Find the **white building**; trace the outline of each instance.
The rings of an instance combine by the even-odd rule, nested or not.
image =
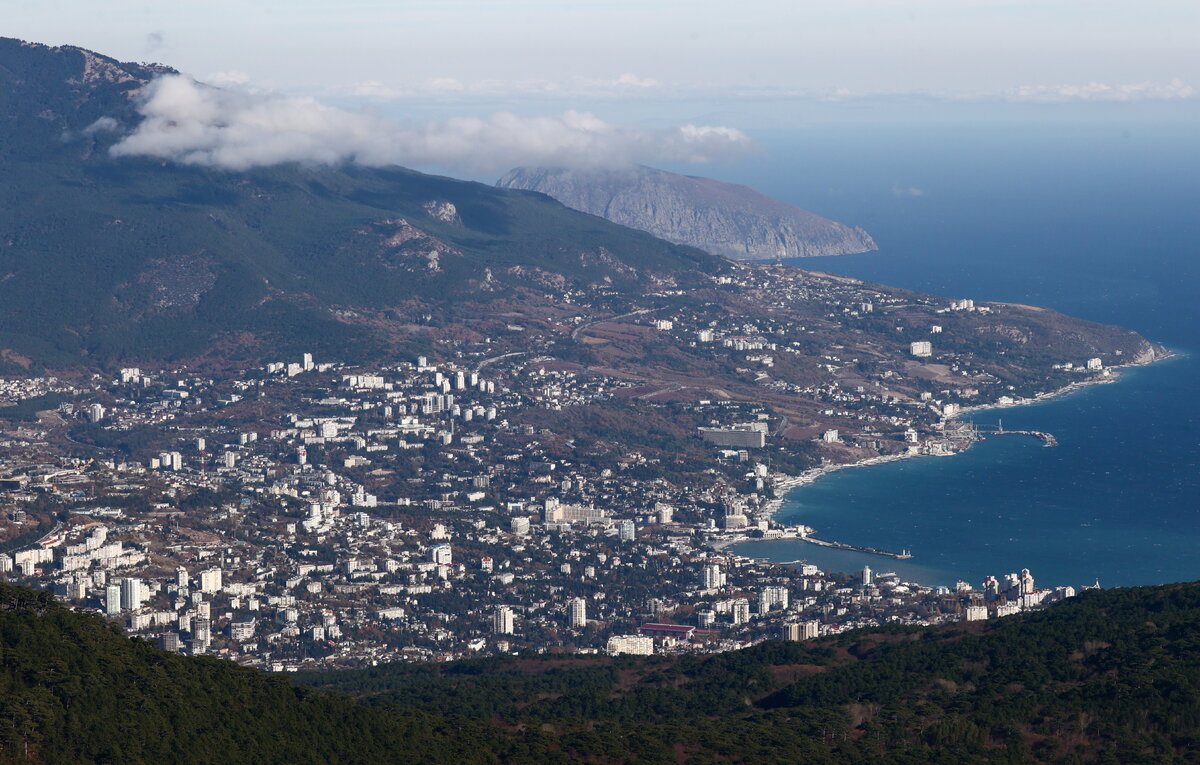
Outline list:
[[[764,588],[760,593],[759,598],[759,614],[765,614],[777,607],[782,610],[787,610],[789,603],[789,592],[787,588],[782,586],[772,586]]]
[[[570,601],[568,609],[569,626],[573,628],[581,628],[586,626],[587,622],[587,601],[583,598],[575,598]]]
[[[618,635],[610,637],[607,643],[607,652],[612,655],[626,654],[635,655],[652,655],[654,651],[653,638],[648,636],[634,635]]]
[[[621,520],[618,528],[619,540],[623,542],[633,541],[636,537],[636,526],[633,520]]]
[[[452,547],[448,544],[440,544],[432,547],[430,551],[431,560],[434,564],[441,565],[452,565]]]
[[[932,354],[932,345],[930,341],[915,341],[910,344],[910,350],[912,356],[919,357],[930,357]]]
[[[750,615],[749,601],[745,599],[735,599],[732,603],[731,609],[732,623],[736,625],[745,623],[749,621]]]
[[[122,609],[129,610],[136,610],[142,607],[144,600],[144,594],[143,585],[140,579],[130,577],[122,580],[120,587],[120,605]]]
[[[783,624],[783,639],[795,641],[815,639],[819,634],[819,622],[814,620],[804,622]]]
[[[206,593],[216,593],[221,591],[223,583],[223,572],[218,567],[201,572],[200,577],[200,591]]]
[[[492,630],[494,634],[514,634],[515,628],[514,624],[515,620],[513,610],[507,606],[500,606],[496,610],[493,616],[492,625]]]
[[[122,602],[122,589],[120,585],[113,584],[106,587],[105,606],[105,611],[108,616],[116,616],[121,612]]]
[[[726,583],[726,576],[719,564],[709,564],[704,567],[703,573],[704,583],[704,589],[709,590],[715,590],[724,587]]]

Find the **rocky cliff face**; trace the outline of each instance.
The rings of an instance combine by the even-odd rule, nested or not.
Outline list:
[[[694,246],[714,254],[741,259],[769,259],[857,253],[878,249],[870,236],[863,230],[832,221],[742,186],[640,166],[626,169],[584,171],[560,169],[520,168],[510,171],[496,184],[502,187],[542,192],[570,207],[634,228],[643,230],[669,241]]]

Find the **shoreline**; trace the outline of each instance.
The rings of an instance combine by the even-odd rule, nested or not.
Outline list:
[[[1088,387],[1119,382],[1121,378],[1120,371],[1149,365],[1177,357],[1176,353],[1167,350],[1165,355],[1157,355],[1145,360],[1140,358],[1128,363],[1106,368],[1115,374],[1093,376],[1087,379],[1074,381],[1060,388],[1017,399],[1009,403],[996,402],[965,407],[945,421],[951,421],[960,419],[965,415],[988,410],[1013,408],[1043,403],[1066,396]],[[946,455],[913,454],[908,452],[877,456],[851,462],[828,464],[806,470],[797,475],[779,474],[772,486],[777,490],[782,490],[785,495],[798,487],[812,483],[824,475],[845,469],[870,466],[905,459],[936,456],[952,456],[965,452],[966,449]],[[778,496],[780,506],[787,496]],[[775,515],[773,510],[768,516]]]
[[[1163,346],[1152,345],[1147,359],[1144,354],[1127,363],[1106,368],[1107,374],[1093,375],[1086,379],[1074,381],[1060,388],[1017,399],[1008,403],[997,402],[966,407],[944,420],[951,421],[978,412],[996,409],[1005,409],[1044,403],[1066,396],[1092,386],[1114,383],[1122,379],[1121,370],[1147,366],[1179,356]],[[797,475],[779,474],[773,484],[778,496],[767,503],[760,515],[771,520],[787,501],[791,492],[795,489],[812,483],[825,475],[845,469],[871,466],[913,458],[939,456],[953,456],[963,453],[971,447],[969,443],[966,448],[949,454],[937,455],[906,452],[887,455],[881,455],[851,462],[824,465],[806,470]],[[736,543],[763,541],[749,538],[726,542],[718,548],[722,550]],[[817,531],[801,523],[797,523],[809,529],[809,535]],[[802,541],[817,544],[804,537],[798,537]]]

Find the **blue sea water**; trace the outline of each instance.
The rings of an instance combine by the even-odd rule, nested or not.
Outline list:
[[[976,413],[974,421],[1053,432],[1061,445],[1053,449],[1019,435],[992,438],[955,457],[909,460],[833,473],[790,494],[777,519],[814,526],[823,538],[914,553],[908,562],[826,549],[796,541],[751,542],[735,548],[739,553],[778,560],[804,559],[834,570],[853,571],[865,564],[929,584],[950,584],[1029,568],[1043,584],[1137,585],[1200,579],[1200,142],[1191,124],[1045,124],[841,126],[758,135],[765,150],[754,160],[713,172],[835,219],[864,227],[878,240],[879,253],[801,260],[800,266],[948,296],[1036,304],[1089,319],[1126,326],[1173,350],[1175,359],[1122,373],[1118,383],[1095,386],[1037,405]]]

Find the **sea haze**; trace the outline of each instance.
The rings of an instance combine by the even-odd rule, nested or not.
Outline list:
[[[796,261],[799,266],[954,297],[1028,303],[1134,329],[1178,354],[1164,363],[1125,372],[1117,384],[1096,386],[1038,405],[976,413],[973,421],[1053,432],[1061,445],[1050,449],[1025,436],[998,436],[951,458],[924,458],[835,473],[793,491],[777,517],[785,523],[807,523],[826,538],[889,549],[909,548],[915,555],[909,562],[829,550],[794,541],[747,543],[734,549],[743,554],[782,560],[805,559],[836,570],[894,570],[926,584],[950,584],[1030,568],[1041,584],[1137,585],[1200,579],[1200,224],[1200,150],[1191,125],[1062,123],[1046,125],[839,127],[756,135],[765,146],[761,161],[718,172],[822,215],[869,230],[881,248],[878,253]]]

